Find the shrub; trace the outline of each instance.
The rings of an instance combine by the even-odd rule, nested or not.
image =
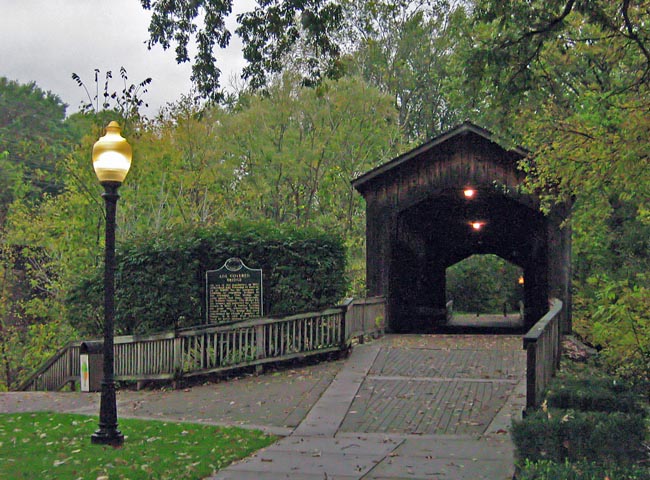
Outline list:
[[[342,240],[336,235],[311,229],[300,229],[263,223],[228,223],[225,227],[170,231],[163,237],[135,239],[123,246],[117,254],[116,287],[116,331],[121,334],[143,334],[166,329],[196,325],[205,322],[205,271],[220,268],[229,257],[240,257],[248,267],[263,269],[263,298],[265,315],[282,315],[320,309],[338,302],[345,294],[347,283],[345,275],[346,255]],[[71,322],[86,334],[97,334],[102,304],[102,270],[98,269],[81,279],[68,297]]]
[[[606,464],[627,464],[641,458],[646,427],[642,415],[617,412],[612,413],[596,412],[586,412],[567,410],[548,410],[542,409],[528,415],[522,421],[513,423],[512,435],[519,459],[527,459],[532,461],[551,460],[558,462],[571,461],[597,461]]]
[[[647,381],[650,377],[650,276],[646,274],[636,274],[633,278],[617,281],[605,277],[592,279],[592,287],[597,288],[596,299],[596,308],[592,317],[592,342],[602,347],[601,355],[608,369],[617,375],[638,380]]]
[[[650,480],[650,471],[646,468],[638,466],[618,465],[612,465],[604,466],[595,462],[581,462],[571,463],[567,462],[561,463],[545,460],[541,460],[535,462],[525,461],[518,471],[516,476],[517,480],[601,480],[605,479],[618,480]]]
[[[585,411],[643,413],[644,411],[637,402],[637,396],[625,381],[609,377],[605,378],[575,379],[559,378],[553,381],[547,394],[547,403],[549,407],[564,409],[575,409]]]

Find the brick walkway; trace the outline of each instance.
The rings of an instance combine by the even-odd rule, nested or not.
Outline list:
[[[514,450],[508,433],[512,418],[520,415],[525,400],[524,379],[525,357],[520,336],[401,335],[391,336],[356,348],[330,386],[291,435],[257,454],[218,473],[212,480],[344,479],[355,480],[446,479],[463,480],[511,480],[514,472]]]
[[[464,348],[450,349],[448,337],[428,336],[420,338],[418,346],[409,348],[404,346],[403,338],[394,337],[392,342],[401,342],[402,346],[389,345],[380,350],[366,378],[360,388],[341,427],[343,432],[364,432],[437,435],[480,435],[495,416],[523,374],[524,358],[520,350],[521,340],[517,337],[503,337],[495,349],[482,349],[480,338],[496,341],[491,337],[457,337],[459,345]]]

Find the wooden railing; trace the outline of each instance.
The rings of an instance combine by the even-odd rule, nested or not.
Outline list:
[[[114,339],[115,379],[119,381],[172,380],[209,373],[347,349],[353,336],[383,331],[383,320],[385,316],[385,300],[381,297],[349,301],[345,304],[319,312],[295,315],[281,318],[267,318],[247,321],[225,326],[205,326],[166,333],[143,336],[119,336]],[[80,364],[79,353],[81,342],[73,342],[63,348],[17,389],[22,390],[59,390],[68,383],[80,380]]]
[[[370,297],[362,299],[350,299],[346,301],[347,310],[346,317],[346,337],[349,341],[354,338],[358,339],[359,343],[363,343],[366,336],[370,336],[383,335],[385,328],[385,320],[386,316],[385,301],[384,297]]]
[[[563,303],[557,299],[551,299],[549,312],[540,319],[523,337],[523,346],[527,353],[527,381],[526,409],[533,409],[537,407],[551,379],[559,367],[561,348],[561,338],[560,327],[563,311]]]

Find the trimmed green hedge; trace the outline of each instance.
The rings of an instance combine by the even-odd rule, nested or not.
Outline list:
[[[612,378],[566,379],[558,378],[553,381],[547,394],[547,402],[549,407],[564,409],[575,409],[588,411],[643,413],[643,409],[639,406],[636,395],[628,384],[620,380]]]
[[[629,464],[641,458],[644,453],[643,441],[645,440],[646,425],[642,415],[617,412],[612,413],[549,409],[548,411],[539,410],[527,415],[521,422],[513,422],[512,435],[519,459],[532,461],[549,460],[561,463],[565,461],[594,461],[604,464]]]
[[[650,480],[650,471],[646,468],[639,466],[630,466],[626,465],[620,466],[614,465],[604,466],[593,462],[559,463],[546,460],[542,460],[537,462],[525,462],[523,466],[519,469],[516,476],[517,480],[602,480],[606,479],[615,480]]]
[[[205,271],[219,269],[228,258],[240,257],[248,267],[263,269],[264,315],[284,315],[320,309],[337,303],[345,294],[348,284],[345,274],[346,254],[343,240],[337,235],[312,229],[301,229],[264,223],[232,222],[223,227],[171,231],[162,236],[137,239],[119,247],[117,254],[116,289],[116,333],[121,334],[140,334],[205,323]],[[103,266],[81,278],[68,297],[68,301],[71,323],[86,334],[98,334],[100,330],[103,300]]]

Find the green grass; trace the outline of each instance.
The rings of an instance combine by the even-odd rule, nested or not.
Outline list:
[[[143,479],[201,479],[271,443],[277,439],[255,430],[182,423],[128,419],[119,418],[119,428],[125,437],[124,445],[120,448],[90,444],[90,437],[97,428],[98,418],[80,415],[39,412],[41,413],[0,414],[0,479]]]

